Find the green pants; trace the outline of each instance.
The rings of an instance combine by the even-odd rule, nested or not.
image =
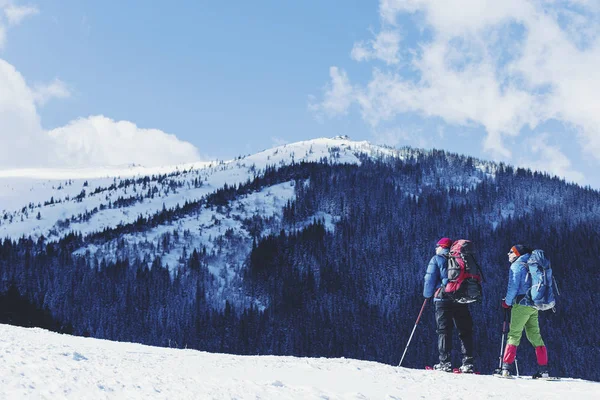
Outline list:
[[[525,329],[527,338],[534,348],[544,345],[540,332],[538,316],[538,310],[532,307],[515,304],[512,308],[510,325],[510,329],[508,334],[507,343],[518,347],[522,336],[523,329]]]

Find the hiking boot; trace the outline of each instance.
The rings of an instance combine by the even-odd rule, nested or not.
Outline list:
[[[464,356],[462,360],[462,366],[458,370],[462,373],[474,373],[474,369],[473,362],[474,361],[473,357],[469,356]]]
[[[501,376],[504,377],[511,377],[512,373],[511,375],[510,367],[511,368],[510,364],[504,363],[502,365]]]
[[[549,374],[548,369],[546,366],[541,366],[537,369],[539,370],[532,376],[532,379],[549,378]]]
[[[459,369],[461,373],[474,373],[474,368],[473,364],[463,364]]]
[[[433,368],[435,370],[447,372],[452,372],[452,367],[450,362],[440,362],[439,364],[435,364]]]

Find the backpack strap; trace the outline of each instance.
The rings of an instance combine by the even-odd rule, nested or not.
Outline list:
[[[448,268],[449,260],[450,258],[449,253],[444,253],[439,255],[446,259],[444,260],[446,267],[446,272],[445,276],[442,275],[440,270],[441,284],[441,288],[444,288],[449,281],[448,276]],[[447,282],[445,283],[444,284],[444,279]]]
[[[529,267],[526,263],[525,266],[522,268],[525,269],[527,276],[526,274],[525,282],[527,282],[533,279],[531,276],[531,272],[529,271]]]

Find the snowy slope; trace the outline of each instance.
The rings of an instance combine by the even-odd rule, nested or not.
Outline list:
[[[318,139],[281,146],[252,155],[223,162],[198,163],[158,168],[131,167],[76,170],[10,170],[0,171],[0,238],[8,237],[16,239],[24,235],[36,238],[42,235],[50,239],[56,239],[76,230],[84,235],[122,224],[132,223],[141,215],[148,216],[165,208],[169,209],[188,201],[195,201],[221,188],[226,184],[230,186],[246,182],[262,172],[268,166],[281,166],[300,161],[318,161],[327,158],[329,162],[346,163],[358,163],[357,152],[375,155],[392,155],[398,151],[371,145],[366,142],[353,142],[347,139]],[[144,196],[143,201],[112,207],[120,199],[130,199],[135,196]],[[79,222],[77,215],[91,213],[91,218]],[[139,182],[148,176],[148,182]],[[79,197],[82,191],[86,191],[84,197]]]
[[[372,157],[402,157],[418,151],[406,149],[399,150],[350,140],[346,137],[322,138],[285,145],[233,160],[208,162],[151,168],[133,166],[76,170],[60,169],[0,170],[0,238],[15,238],[31,235],[34,239],[41,236],[54,240],[73,231],[80,232],[85,235],[122,224],[132,223],[141,215],[148,216],[165,208],[169,209],[188,201],[195,201],[221,188],[226,184],[230,186],[243,183],[262,173],[267,166],[283,166],[304,161],[359,164],[358,154],[365,154]],[[88,213],[87,219],[79,217]],[[134,197],[142,197],[137,202]]]
[[[530,399],[556,399],[575,398],[579,400],[599,399],[600,383],[566,378],[559,382],[547,382],[527,380],[505,380],[483,375],[458,375],[429,371],[398,368],[378,363],[348,359],[303,358],[266,356],[237,356],[186,350],[151,347],[143,345],[61,335],[36,328],[30,329],[0,324],[0,399],[11,399],[240,399],[424,399],[428,400],[447,399]]]

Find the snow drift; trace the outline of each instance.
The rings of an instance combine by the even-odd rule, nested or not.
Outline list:
[[[334,359],[267,356],[240,356],[208,353],[192,350],[170,349],[57,334],[37,328],[23,328],[0,324],[0,399],[55,399],[68,398],[77,399],[142,398],[165,399],[424,399],[556,399],[575,398],[579,400],[599,398],[600,383],[565,378],[558,382],[535,381],[522,379],[505,380],[483,375],[456,375],[432,371],[405,369],[378,363],[341,358]]]

